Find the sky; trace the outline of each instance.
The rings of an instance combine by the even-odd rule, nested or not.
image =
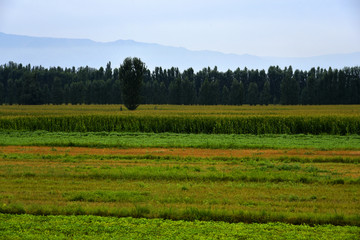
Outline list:
[[[155,43],[169,46],[182,47],[192,50],[209,50],[227,53],[282,57],[305,57],[339,53],[360,52],[360,0],[0,0],[0,32],[11,34],[46,37],[77,38],[84,38],[102,42],[130,39],[140,42]]]

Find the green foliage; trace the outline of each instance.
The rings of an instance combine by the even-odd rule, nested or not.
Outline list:
[[[209,81],[209,79],[205,79],[201,86],[200,90],[199,91],[199,101],[198,103],[202,105],[216,105],[218,102],[218,82],[216,81]]]
[[[135,202],[142,202],[148,199],[149,193],[147,192],[143,192],[115,191],[89,191],[87,192],[75,192],[65,193],[64,192],[63,197],[69,201],[73,201],[96,202],[130,202],[128,201]]]
[[[263,104],[267,106],[268,105],[273,102],[271,100],[272,97],[270,91],[271,91],[270,84],[269,80],[266,80],[263,87],[263,91],[261,93],[260,98],[261,104]]]
[[[356,239],[360,233],[359,227],[344,227],[328,225],[311,227],[307,225],[294,225],[279,223],[257,224],[245,224],[243,223],[231,224],[223,222],[212,222],[196,221],[192,222],[182,221],[174,221],[158,219],[145,219],[104,217],[90,216],[48,216],[14,215],[0,214],[0,223],[1,235],[6,239],[17,239],[21,238],[32,239],[110,239],[114,238],[121,239],[330,239]]]
[[[297,70],[293,73],[291,66],[283,69],[271,65],[266,74],[265,70],[250,70],[246,68],[233,71],[219,72],[216,66],[212,69],[209,67],[195,73],[192,67],[182,72],[177,68],[164,69],[157,67],[152,71],[148,70],[144,71],[144,83],[141,89],[141,103],[152,104],[228,104],[228,98],[224,98],[223,90],[228,89],[232,104],[253,104],[258,103],[267,104],[271,103],[298,104],[360,104],[359,73],[359,67],[344,68],[340,70],[313,68],[308,71]],[[105,104],[122,103],[121,97],[128,99],[128,95],[121,96],[120,78],[125,65],[120,68],[111,69],[111,62],[106,65],[106,71],[102,66],[98,69],[88,67],[70,68],[53,67],[48,69],[37,66],[33,67],[11,62],[0,66],[0,103],[11,104],[61,104],[65,103]],[[234,78],[241,81],[240,92],[238,84],[231,86]],[[255,83],[258,88],[258,95],[254,87]],[[130,70],[130,64],[125,66]]]
[[[255,82],[251,82],[249,85],[248,90],[248,96],[247,94],[248,103],[251,105],[257,105],[259,102],[259,95],[258,86]]]
[[[220,116],[216,117],[174,116],[142,116],[91,115],[87,116],[67,116],[59,117],[55,116],[7,117],[0,118],[0,130],[11,130],[34,131],[38,130],[72,132],[98,132],[105,131],[109,132],[113,131],[122,132],[150,132],[159,133],[163,132],[184,133],[229,134],[335,134],[339,135],[360,134],[360,121],[359,117],[344,117],[340,116],[314,117],[292,116],[286,117],[274,116],[228,117],[224,117]]]
[[[130,110],[135,110],[139,106],[141,99],[140,95],[141,87],[143,79],[143,76],[145,72],[145,64],[138,58],[131,58],[129,57],[124,60],[122,65],[120,67],[119,72],[119,76],[121,84],[122,96],[125,106]]]
[[[284,79],[283,77],[280,87],[281,96],[280,100],[281,104],[286,105],[295,105],[299,103],[299,82],[293,77],[293,73],[290,65],[289,70],[285,69]]]
[[[238,80],[234,79],[232,82],[230,94],[229,98],[231,106],[232,105],[242,105],[243,103],[244,95],[244,91],[242,82],[239,83]]]
[[[244,148],[275,149],[317,149],[321,150],[342,149],[360,149],[360,135],[341,136],[327,135],[306,135],[300,134],[296,135],[276,134],[267,135],[233,134],[229,135],[225,134],[189,134],[167,133],[144,133],[136,132],[132,133],[128,132],[65,132],[29,131],[0,131],[0,145],[19,145],[26,146],[30,145],[37,146],[67,146],[90,147],[114,147],[123,148],[152,147],[201,148],[224,149],[240,149]],[[344,162],[349,161],[344,157],[337,157],[335,156],[330,158],[336,162]],[[291,158],[284,156],[283,160],[300,161],[293,157]],[[326,159],[316,158],[314,162],[328,161],[330,157]]]

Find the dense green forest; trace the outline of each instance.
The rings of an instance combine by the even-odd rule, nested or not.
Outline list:
[[[286,105],[305,104],[360,104],[360,67],[347,67],[343,69],[330,69],[313,68],[307,71],[293,70],[291,66],[282,69],[277,66],[272,66],[265,70],[253,70],[237,68],[235,71],[229,70],[225,72],[218,71],[217,67],[212,68],[208,67],[196,72],[191,68],[181,72],[178,68],[164,69],[157,67],[152,71],[146,69],[141,90],[141,103],[146,104],[182,104],[186,105],[195,104],[205,105],[228,104],[234,105],[249,104],[282,104]],[[46,68],[38,66],[25,65],[10,62],[0,66],[0,104],[61,104],[65,103],[78,104],[122,104],[121,89],[119,77],[119,68],[113,69],[110,62],[105,66],[98,69],[87,67],[73,68],[66,68],[56,67]]]

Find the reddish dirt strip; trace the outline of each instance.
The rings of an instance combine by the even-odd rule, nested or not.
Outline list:
[[[62,154],[75,155],[119,155],[142,156],[146,155],[163,156],[195,157],[200,157],[204,158],[209,157],[238,157],[236,158],[247,157],[274,158],[283,156],[313,158],[321,157],[325,158],[334,157],[360,158],[360,150],[336,150],[326,151],[306,149],[293,149],[289,150],[283,149],[206,149],[184,148],[131,148],[127,149],[107,148],[96,148],[74,147],[58,147],[36,146],[0,146],[0,153],[5,154],[9,154],[13,153],[22,154],[58,155]]]

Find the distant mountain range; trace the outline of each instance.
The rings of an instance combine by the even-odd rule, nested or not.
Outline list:
[[[88,66],[97,68],[101,66],[105,67],[107,62],[111,61],[113,67],[118,67],[126,57],[140,57],[150,70],[153,70],[156,66],[166,68],[177,67],[182,70],[192,67],[197,71],[205,67],[212,67],[217,66],[219,70],[224,71],[228,69],[234,70],[239,67],[242,69],[246,67],[249,69],[263,69],[267,70],[269,66],[276,65],[282,68],[290,65],[295,69],[309,70],[313,67],[318,67],[326,68],[330,67],[340,69],[347,66],[351,67],[360,65],[360,52],[345,54],[339,54],[325,55],[313,57],[292,58],[274,57],[261,57],[250,55],[225,54],[220,52],[212,51],[192,51],[184,48],[167,46],[149,43],[143,43],[130,40],[121,40],[103,43],[85,39],[75,39],[32,37],[0,33],[0,64],[4,64],[10,61],[25,64],[30,64],[34,66],[41,65],[45,67],[57,66],[66,67],[73,67]]]

